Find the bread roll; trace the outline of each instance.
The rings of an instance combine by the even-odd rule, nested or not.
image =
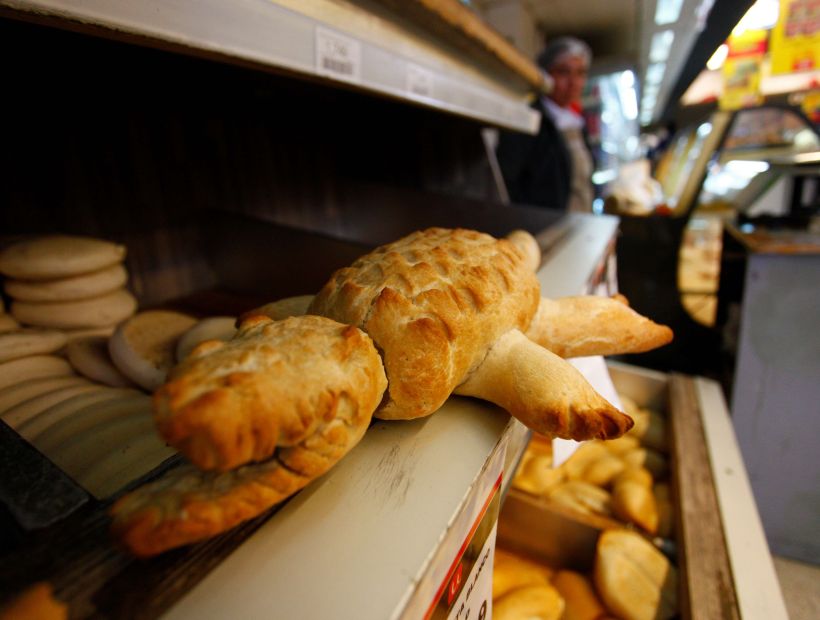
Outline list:
[[[553,572],[547,567],[516,554],[497,547],[495,551],[493,570],[493,579],[492,596],[494,600],[517,588],[530,585],[548,585]]]
[[[560,620],[564,611],[565,604],[557,590],[551,584],[525,586],[511,591],[493,602],[493,612],[492,617],[496,620],[518,620],[534,618],[541,620]]]
[[[626,522],[635,524],[648,533],[655,535],[658,531],[658,510],[652,488],[626,479],[615,484],[612,491],[612,499],[611,503],[613,514]]]
[[[606,454],[590,463],[584,470],[582,476],[582,480],[599,487],[608,487],[614,478],[622,472],[626,466],[622,460],[615,456],[610,454]]]
[[[608,609],[617,616],[626,620],[650,620],[672,618],[677,611],[677,572],[664,555],[640,535],[626,530],[606,530],[600,535],[597,545],[593,576],[596,589]]]
[[[633,467],[642,467],[648,470],[655,479],[659,480],[665,478],[669,470],[668,460],[665,456],[655,450],[647,448],[634,448],[623,453],[621,457],[628,466]]]
[[[563,463],[561,467],[564,471],[567,478],[571,480],[575,480],[582,479],[585,471],[589,465],[600,458],[609,455],[604,443],[596,441],[587,441],[580,445],[572,455]]]
[[[612,514],[610,494],[605,490],[582,481],[577,480],[561,483],[550,490],[548,496],[551,501],[584,513],[608,516]]]
[[[538,454],[532,454],[523,461],[513,480],[513,486],[527,492],[539,495],[546,493],[564,479],[564,474],[561,469],[552,467],[552,457]]]
[[[562,620],[600,620],[607,617],[607,611],[596,593],[593,585],[588,578],[580,573],[569,570],[560,570],[553,576],[552,583],[566,603]]]

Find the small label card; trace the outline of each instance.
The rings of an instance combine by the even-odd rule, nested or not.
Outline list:
[[[340,80],[357,83],[361,82],[362,50],[361,42],[355,39],[331,30],[321,27],[316,27],[316,68],[317,74]]]

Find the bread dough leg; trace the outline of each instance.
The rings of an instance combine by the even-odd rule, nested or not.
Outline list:
[[[531,341],[518,330],[511,330],[502,336],[493,346],[484,360],[468,378],[454,390],[456,394],[476,397],[498,404],[531,429],[546,435],[578,440],[616,438],[633,426],[632,419],[618,410],[597,393],[576,368],[553,353]]]
[[[528,338],[564,358],[598,355],[608,355],[644,352],[669,343],[673,338],[672,330],[666,326],[660,325],[641,315],[629,307],[624,297],[577,296],[555,299],[542,298],[538,310],[526,332]]]

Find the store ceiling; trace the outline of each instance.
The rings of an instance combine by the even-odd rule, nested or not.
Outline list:
[[[562,35],[572,35],[588,42],[594,52],[593,72],[600,73],[631,68],[636,72],[641,91],[641,124],[656,122],[682,92],[681,79],[692,81],[714,50],[728,36],[731,28],[754,0],[478,0],[475,4],[484,7],[515,3],[525,5],[539,33],[545,40]],[[659,54],[653,48],[653,39],[664,36],[668,44],[665,53]],[[666,22],[662,16],[666,10]],[[673,17],[669,18],[670,6]]]
[[[639,30],[641,0],[531,0],[529,3],[539,29],[547,39],[568,34],[580,37],[589,43],[597,58],[616,64],[621,63],[634,64],[638,59],[640,51],[638,34]]]

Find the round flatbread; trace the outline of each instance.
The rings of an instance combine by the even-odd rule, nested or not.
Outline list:
[[[65,352],[68,359],[72,366],[82,375],[110,387],[133,387],[134,383],[119,371],[111,360],[108,348],[108,337],[102,336],[92,336],[73,340],[66,345]]]
[[[86,328],[78,329],[62,330],[65,334],[69,342],[78,339],[95,336],[101,336],[107,338],[112,334],[116,326],[112,325],[110,326],[95,328]]]
[[[182,335],[197,323],[197,319],[187,314],[166,310],[150,310],[138,314],[119,325],[109,340],[109,351],[113,362],[123,374],[148,391],[153,391],[164,382],[168,371],[175,363],[177,342]]]
[[[32,355],[53,353],[61,349],[67,342],[66,335],[57,330],[52,330],[32,328],[22,328],[8,332],[0,333],[0,363]]]
[[[56,451],[66,444],[74,443],[87,437],[93,440],[97,429],[122,418],[130,417],[136,411],[153,426],[153,419],[151,411],[151,398],[143,393],[129,390],[128,393],[124,393],[114,398],[102,400],[88,404],[80,409],[58,421],[32,439],[31,443],[39,450],[51,458]]]
[[[71,416],[86,407],[95,403],[106,400],[113,400],[127,395],[136,393],[136,391],[118,388],[111,388],[101,387],[97,390],[77,395],[69,398],[43,411],[24,422],[16,429],[18,433],[32,444],[40,436],[62,420]]]
[[[28,380],[0,390],[0,415],[2,415],[7,411],[18,404],[33,397],[55,390],[70,386],[83,385],[90,385],[92,383],[81,377],[75,376],[66,376],[62,377],[48,377]]]
[[[9,246],[0,253],[0,273],[12,278],[27,280],[48,280],[85,274],[102,269],[123,261],[126,253],[126,247],[109,241],[89,237],[58,235],[51,235],[20,241]]]
[[[201,320],[183,334],[178,340],[176,350],[176,360],[179,362],[186,358],[189,353],[200,343],[209,340],[214,340],[229,341],[236,333],[236,319],[233,317],[222,316],[220,317],[210,317]]]
[[[155,433],[150,432],[137,437],[119,450],[108,455],[79,477],[78,483],[99,499],[105,499],[121,490],[127,485],[147,474],[177,452],[165,444]]]
[[[125,289],[120,289],[92,299],[64,302],[28,302],[16,300],[11,304],[11,312],[17,320],[24,324],[52,328],[83,328],[102,327],[116,325],[133,314],[137,307],[137,301],[133,295]]]
[[[20,325],[14,317],[6,313],[0,313],[0,333],[2,333],[15,330],[20,328]]]
[[[0,363],[0,389],[31,379],[62,376],[69,376],[75,374],[73,367],[63,358],[50,355],[33,355]]]
[[[90,384],[71,385],[34,396],[15,405],[2,414],[3,421],[15,430],[19,429],[21,425],[53,406],[78,395],[101,390],[103,386]]]
[[[8,295],[17,300],[39,302],[49,302],[72,301],[97,297],[123,287],[127,283],[128,275],[126,269],[122,264],[116,264],[106,268],[86,274],[53,280],[36,281],[8,279],[4,285],[5,291]]]

